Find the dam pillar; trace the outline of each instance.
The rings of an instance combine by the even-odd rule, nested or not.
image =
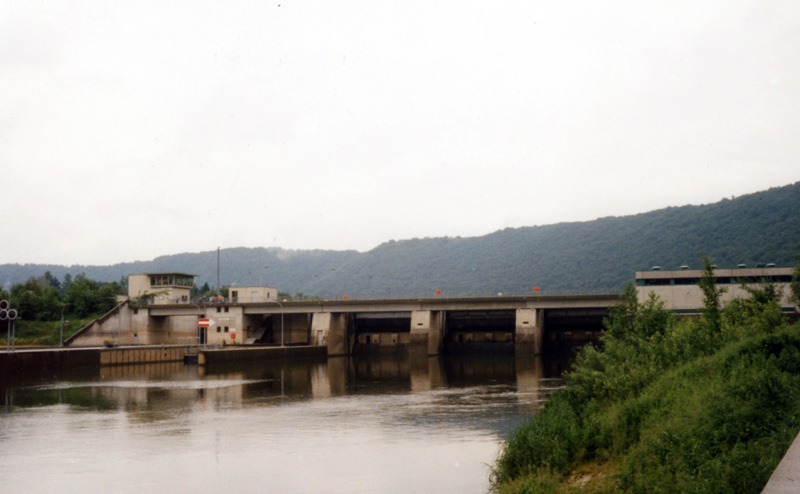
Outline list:
[[[347,315],[342,313],[318,312],[313,314],[311,331],[312,335],[312,345],[323,346],[327,346],[327,352],[329,356],[342,355],[349,355],[349,350],[347,328]]]
[[[515,340],[515,353],[518,355],[537,355],[541,354],[543,341],[543,332],[544,328],[543,311],[540,309],[526,308],[526,309],[516,309]]]
[[[442,321],[443,313],[440,311],[422,311],[411,311],[411,326],[410,331],[409,354],[417,356],[424,355],[437,355],[441,353],[443,340],[443,326]]]

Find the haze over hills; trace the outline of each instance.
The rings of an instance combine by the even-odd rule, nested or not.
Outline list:
[[[338,298],[345,294],[354,297],[429,297],[438,289],[448,296],[530,293],[536,285],[542,294],[616,292],[638,271],[657,265],[667,269],[685,265],[700,267],[702,255],[710,255],[719,267],[772,262],[781,265],[792,265],[796,246],[800,243],[800,182],[706,205],[673,207],[630,216],[601,218],[591,221],[506,229],[476,238],[445,237],[389,241],[367,252],[318,250],[287,250],[279,248],[227,248],[221,250],[221,284],[226,285],[271,285],[285,292]],[[164,255],[152,260],[104,266],[68,266],[29,264],[0,264],[0,284],[9,285],[49,271],[61,280],[69,272],[73,277],[81,273],[100,281],[115,281],[131,273],[177,271],[198,274],[197,284],[216,285],[217,251]]]

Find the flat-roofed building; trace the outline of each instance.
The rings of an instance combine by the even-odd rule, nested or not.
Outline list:
[[[232,303],[265,302],[276,301],[278,296],[278,292],[277,288],[262,286],[231,286],[229,289],[229,298]]]
[[[698,284],[702,276],[702,270],[694,270],[684,267],[677,270],[662,270],[658,268],[648,271],[639,271],[635,273],[636,284],[639,302],[644,302],[652,291],[664,302],[667,308],[679,313],[699,313],[703,306],[703,294]],[[720,298],[723,303],[738,298],[747,298],[751,295],[743,286],[759,287],[771,281],[775,285],[780,295],[780,306],[784,312],[795,312],[798,308],[791,300],[791,291],[789,286],[792,281],[793,267],[761,267],[749,268],[742,266],[737,268],[713,270],[717,284],[725,286],[727,290]]]
[[[194,283],[194,279],[197,275],[178,272],[165,272],[161,273],[154,273],[134,274],[128,276],[128,297],[132,300],[147,297],[149,303],[158,304],[190,303],[191,298],[191,289]]]

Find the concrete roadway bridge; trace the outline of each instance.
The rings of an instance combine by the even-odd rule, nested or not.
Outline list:
[[[505,349],[523,354],[540,354],[545,340],[587,340],[598,334],[610,306],[618,302],[620,295],[575,295],[564,296],[453,298],[320,301],[156,304],[152,305],[131,305],[126,302],[79,331],[64,343],[73,346],[91,346],[110,341],[120,344],[177,344],[192,340],[213,345],[299,345],[326,346],[328,355],[345,355],[353,353],[392,353],[403,349],[415,354],[435,355],[452,349]],[[208,328],[198,328],[199,317],[212,320]]]

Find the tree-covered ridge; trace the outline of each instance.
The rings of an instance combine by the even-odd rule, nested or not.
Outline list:
[[[657,265],[666,269],[686,265],[699,268],[698,258],[709,254],[720,267],[771,262],[790,266],[800,230],[800,187],[798,183],[705,205],[673,207],[631,216],[602,218],[592,221],[506,229],[479,237],[463,238],[446,237],[388,241],[367,252],[312,250],[288,250],[277,248],[234,248],[221,250],[221,285],[249,285],[262,283],[289,293],[299,292],[336,298],[346,294],[352,297],[426,297],[439,288],[446,295],[524,294],[539,286],[543,295],[570,292],[616,292],[635,272]],[[101,266],[0,265],[0,284],[20,282],[48,271],[59,277],[83,272],[94,280],[113,281],[131,273],[181,271],[200,275],[197,284],[216,285],[216,251],[163,256],[150,261]]]

